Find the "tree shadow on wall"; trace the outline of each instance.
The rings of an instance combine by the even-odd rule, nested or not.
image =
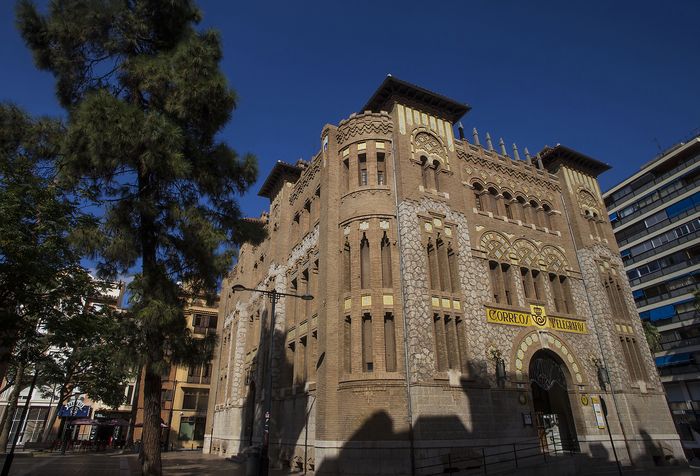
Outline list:
[[[438,382],[432,385],[412,386],[413,414],[419,414],[410,428],[404,423],[400,410],[367,408],[362,425],[347,439],[339,450],[325,453],[317,470],[318,475],[332,475],[407,474],[428,475],[449,473],[462,474],[483,474],[485,462],[489,472],[514,468],[513,451],[517,451],[521,466],[541,461],[541,446],[534,427],[524,427],[522,418],[512,422],[502,416],[506,411],[530,413],[519,401],[517,391],[490,387],[486,381],[475,378],[468,380],[458,380],[458,384],[449,385],[449,381]],[[478,369],[470,365],[470,375],[479,375]],[[504,438],[508,443],[493,443]],[[350,427],[352,421],[346,421],[346,425]],[[339,416],[343,422],[344,415]]]
[[[309,422],[315,401],[315,385],[299,378],[295,379],[293,362],[289,362],[285,355],[289,353],[290,343],[285,342],[285,334],[277,330],[274,335],[274,352],[272,374],[272,409],[270,421],[269,458],[273,468],[303,469],[305,462],[313,461],[313,428],[309,428]],[[270,369],[268,342],[262,331],[259,349],[246,379],[245,396],[243,400],[240,430],[241,452],[245,454],[253,448],[262,445],[264,428],[265,387]],[[268,314],[263,311],[260,324],[265,328]],[[310,351],[306,358],[312,359]]]

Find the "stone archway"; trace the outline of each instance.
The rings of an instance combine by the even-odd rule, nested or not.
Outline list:
[[[576,448],[576,430],[568,391],[569,385],[567,377],[568,370],[564,361],[556,354],[550,350],[540,349],[533,354],[530,361],[528,374],[529,376],[533,407],[535,414],[539,435],[543,445],[547,445],[551,451],[571,450]]]

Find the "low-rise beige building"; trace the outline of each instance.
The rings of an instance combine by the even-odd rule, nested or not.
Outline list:
[[[547,450],[579,449],[595,458],[611,458],[608,424],[620,459],[642,465],[684,457],[635,308],[596,178],[610,167],[565,146],[545,147],[534,157],[474,132],[471,141],[452,131],[469,106],[388,76],[360,112],[321,130],[319,151],[309,162],[277,163],[259,192],[270,199],[270,210],[261,216],[270,236],[259,246],[243,245],[236,265],[224,282],[219,310],[219,344],[204,449],[227,457],[261,440],[263,386],[268,371],[273,373],[273,397],[270,445],[272,462],[326,474],[406,474],[437,460],[473,458],[476,467],[506,445],[516,451],[535,442]],[[232,285],[314,296],[312,302],[285,297],[276,308],[272,362],[268,361],[271,304],[262,293],[231,293]]]

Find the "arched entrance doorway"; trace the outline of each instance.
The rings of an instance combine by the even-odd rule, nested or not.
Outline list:
[[[553,352],[546,350],[538,350],[532,357],[529,367],[529,374],[531,385],[532,399],[540,440],[551,450],[555,451],[576,449],[576,431],[567,388],[566,369],[564,362]]]

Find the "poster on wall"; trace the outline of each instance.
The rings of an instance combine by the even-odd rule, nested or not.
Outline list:
[[[591,401],[595,416],[598,429],[606,429],[605,423],[605,419],[602,408],[600,400],[598,397],[591,397]]]

